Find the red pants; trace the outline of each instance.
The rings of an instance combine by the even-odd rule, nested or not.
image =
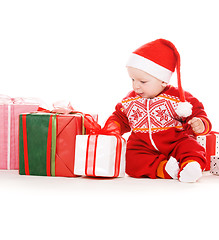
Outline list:
[[[132,133],[128,140],[127,144],[126,159],[126,173],[130,176],[138,178],[143,177],[157,178],[157,168],[160,162],[164,160],[168,160],[170,156],[176,158],[179,163],[179,167],[183,162],[190,160],[198,161],[204,171],[205,165],[206,167],[205,149],[193,138],[189,136],[183,131],[175,131],[175,128],[170,131],[165,131],[153,134],[153,139],[159,151],[155,150],[150,141],[148,134],[140,133]]]

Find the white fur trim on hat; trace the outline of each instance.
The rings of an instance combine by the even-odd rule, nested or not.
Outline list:
[[[146,72],[151,75],[155,77],[164,82],[169,83],[171,77],[173,72],[163,67],[148,59],[134,53],[132,53],[126,65],[128,67],[133,67]]]
[[[176,110],[177,115],[181,117],[187,117],[191,115],[192,113],[192,106],[193,108],[192,104],[191,104],[188,102],[179,102]]]

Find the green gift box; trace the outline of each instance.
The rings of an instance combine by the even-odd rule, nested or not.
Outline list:
[[[74,177],[74,168],[75,146],[76,135],[84,134],[83,114],[63,114],[41,113],[34,113],[30,114],[21,114],[19,117],[19,174],[24,175],[56,176]]]

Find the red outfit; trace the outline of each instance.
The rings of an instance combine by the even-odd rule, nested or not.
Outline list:
[[[133,91],[128,94],[122,101],[116,105],[116,110],[108,119],[105,126],[115,121],[120,127],[121,134],[132,131],[127,143],[126,162],[126,173],[133,177],[144,177],[157,178],[157,168],[160,162],[167,159],[171,156],[177,159],[180,165],[184,162],[191,160],[197,161],[201,166],[204,170],[206,163],[205,154],[205,150],[195,139],[195,135],[187,121],[195,117],[201,118],[205,125],[205,130],[202,134],[207,134],[211,129],[211,124],[204,110],[202,103],[200,102],[189,93],[185,92],[186,101],[190,102],[193,106],[192,115],[186,118],[181,118],[177,115],[176,110],[180,100],[178,89],[172,86],[167,86],[162,93],[152,99],[142,98]]]

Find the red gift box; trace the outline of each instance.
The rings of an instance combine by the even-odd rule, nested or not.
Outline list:
[[[219,149],[219,133],[215,132],[212,132],[208,134],[203,136],[199,136],[198,135],[197,140],[200,144],[202,146],[206,149],[206,153],[207,163],[205,170],[205,171],[209,171],[210,169],[211,156],[217,155],[218,157]]]
[[[60,176],[73,177],[76,175],[73,173],[74,165],[75,147],[76,135],[81,134],[82,134],[82,118],[81,116],[63,115],[57,115],[57,122],[56,143],[55,164],[55,176]]]

